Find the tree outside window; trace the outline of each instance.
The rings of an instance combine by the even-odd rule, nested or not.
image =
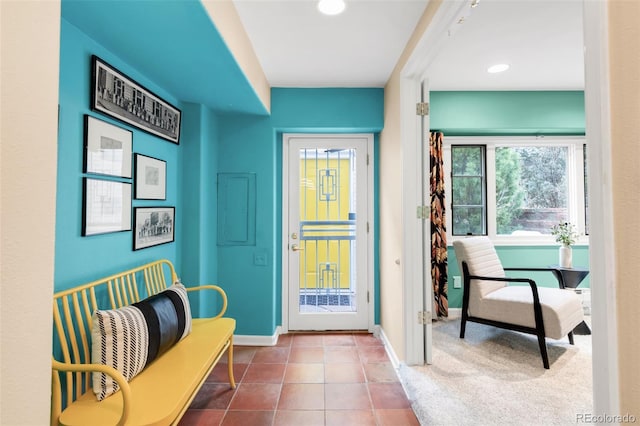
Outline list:
[[[567,168],[568,148],[564,146],[521,146],[517,147],[496,147],[496,202],[497,234],[510,234],[516,231],[525,231],[549,234],[551,225],[568,220],[567,189]]]

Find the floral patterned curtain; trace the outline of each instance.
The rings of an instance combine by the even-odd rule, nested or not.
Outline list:
[[[430,139],[430,167],[431,239],[431,261],[432,283],[434,291],[435,309],[438,317],[448,317],[447,283],[448,278],[447,259],[446,221],[445,216],[445,178],[443,166],[443,132],[431,132]]]

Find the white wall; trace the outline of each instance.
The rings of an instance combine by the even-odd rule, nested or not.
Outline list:
[[[0,154],[0,332],[0,425],[45,425],[49,423],[51,393],[52,295],[53,291],[57,150],[57,126],[60,20],[60,0],[34,1],[2,0],[0,4],[1,73],[0,88],[1,107]]]
[[[419,41],[442,2],[441,0],[431,0],[419,21],[392,74],[385,86],[384,99],[384,128],[380,136],[380,289],[380,322],[386,336],[399,360],[405,361],[405,346],[404,302],[402,266],[406,257],[403,253],[403,223],[402,180],[403,164],[402,151],[400,88],[401,72]],[[416,206],[404,206],[413,210]]]
[[[236,61],[247,77],[257,95],[261,100],[267,110],[270,111],[270,86],[263,71],[249,38],[242,24],[236,9],[231,0],[201,0],[207,12],[232,53]]]

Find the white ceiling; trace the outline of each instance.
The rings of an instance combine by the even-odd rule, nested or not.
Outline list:
[[[384,86],[424,10],[428,0],[346,0],[346,9],[342,14],[335,16],[323,16],[317,9],[317,2],[313,0],[233,0],[269,82],[274,87],[380,87]]]
[[[582,20],[582,0],[481,0],[465,20],[454,32],[429,69],[429,85],[431,90],[582,90],[584,86],[584,72]],[[488,66],[506,62],[511,67],[508,71],[497,74],[486,73]]]
[[[348,6],[342,15],[326,16],[319,13],[314,0],[233,0],[269,82],[274,87],[383,87],[391,73],[429,0],[345,0]],[[583,86],[582,0],[480,0],[479,4],[454,31],[430,68],[429,73],[430,90],[581,90]],[[498,62],[508,62],[512,67],[505,73],[489,75],[486,67]]]

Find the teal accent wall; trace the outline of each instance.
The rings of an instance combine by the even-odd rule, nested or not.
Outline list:
[[[200,104],[183,103],[183,129],[182,140],[176,163],[180,170],[181,181],[178,199],[177,221],[180,227],[176,230],[178,250],[177,254],[178,264],[177,271],[183,283],[188,286],[204,284],[217,284],[218,280],[216,238],[217,240],[216,216],[217,212],[216,183],[217,171],[219,120],[218,116],[208,108]],[[218,305],[215,293],[208,292],[201,295],[195,315],[207,315],[217,312]]]
[[[57,291],[155,260],[165,258],[173,262],[182,281],[188,286],[217,282],[216,211],[216,194],[218,115],[204,105],[180,101],[63,18],[61,22],[60,104],[58,147],[57,205],[56,222],[55,286]],[[166,200],[132,200],[132,207],[145,206],[176,206],[176,242],[133,251],[132,246],[133,231],[81,237],[83,193],[82,186],[83,168],[83,117],[85,113],[131,131],[133,135],[133,151],[166,161],[167,181]],[[90,59],[93,53],[147,88],[182,110],[182,127],[179,145],[164,140],[131,126],[90,110]],[[213,312],[218,306],[217,299],[213,296],[196,301],[194,315]],[[113,180],[135,183],[133,179],[117,179]]]
[[[384,119],[384,90],[380,88],[358,88],[354,89],[334,88],[313,89],[309,88],[273,88],[271,92],[272,108],[272,126],[280,132],[321,133],[379,133],[383,127]]]
[[[464,92],[444,91],[430,92],[430,126],[432,130],[442,131],[446,136],[534,136],[585,135],[584,91],[468,91]],[[496,246],[497,252],[505,267],[543,267],[553,264],[558,264],[558,246],[509,246]],[[459,309],[462,305],[462,289],[453,289],[453,277],[461,275],[453,248],[449,243],[448,256],[448,295],[449,307]],[[589,268],[588,246],[573,246],[573,265]],[[540,285],[554,287],[558,285],[551,272],[527,274]],[[588,276],[579,286],[587,289],[590,285]]]
[[[282,324],[281,304],[283,272],[281,267],[282,257],[282,133],[374,133],[374,144],[377,151],[378,135],[383,126],[383,89],[301,89],[273,88],[271,94],[272,117],[243,116],[239,115],[225,116],[221,123],[219,155],[219,173],[255,173],[257,178],[257,200],[256,246],[218,246],[218,269],[220,282],[225,284],[229,299],[229,315],[237,319],[238,335],[272,335],[278,325]],[[375,299],[376,313],[375,322],[379,322],[379,300]],[[379,278],[376,266],[375,279],[376,293],[379,294]],[[266,265],[256,261],[264,255],[267,259]],[[374,192],[377,198],[377,179],[374,183]]]
[[[202,104],[215,111],[232,111],[247,114],[267,115],[268,111],[258,98],[214,24],[201,1],[189,0],[136,1],[132,0],[62,0],[61,11],[63,18],[74,25],[90,38],[97,41],[106,49],[117,54],[118,58],[181,100]]]
[[[133,151],[167,161],[167,200],[162,202],[144,201],[134,201],[133,206],[165,205],[178,206],[179,171],[179,146],[90,110],[90,55],[95,54],[174,105],[181,107],[177,99],[124,63],[118,57],[63,19],[61,23],[58,154],[55,275],[55,291],[62,290],[131,267],[160,258],[167,258],[179,264],[178,253],[179,243],[168,244],[132,252],[132,231],[81,237],[82,213],[82,178],[89,175],[83,173],[83,116],[87,114],[129,130],[133,131]],[[133,183],[132,179],[113,179]],[[182,213],[179,205],[177,211],[178,218]],[[188,111],[184,116],[188,122],[189,118]]]
[[[276,186],[274,165],[276,156],[275,147],[272,141],[273,133],[268,118],[249,116],[226,116],[221,120],[220,141],[218,149],[219,173],[256,173],[256,225],[255,246],[218,246],[218,276],[220,285],[224,287],[229,301],[228,315],[237,320],[237,335],[273,335],[276,325],[275,306],[281,302],[275,298],[277,284],[275,280],[278,254],[276,244],[276,222],[274,197],[281,191]],[[260,265],[254,263],[256,254],[266,256],[267,261]]]
[[[543,135],[585,135],[584,91],[467,91],[463,92],[445,91],[435,91],[430,93],[430,128],[444,132],[445,136],[479,136],[502,135],[520,136]]]
[[[282,133],[287,132],[310,133],[373,133],[376,153],[383,122],[383,89],[272,89],[272,116],[244,112],[242,107],[237,111],[222,110],[191,100],[186,102],[165,87],[157,83],[115,52],[63,18],[61,25],[60,98],[56,231],[55,291],[61,290],[161,258],[172,260],[184,285],[220,284],[229,296],[228,315],[237,318],[237,334],[271,336],[282,322],[281,218],[282,212]],[[133,206],[176,206],[176,242],[136,251],[132,250],[132,231],[85,237],[81,236],[82,208],[83,119],[85,113],[133,131],[133,151],[167,161],[167,199],[163,201],[132,200]],[[147,88],[182,110],[182,132],[179,146],[90,110],[90,55],[96,55]],[[255,244],[243,246],[217,246],[217,181],[219,173],[247,173],[256,175],[255,220]],[[220,305],[214,296],[195,300],[194,316],[211,313]],[[375,322],[379,321],[379,299],[375,298]],[[375,289],[379,293],[379,278],[376,266]],[[377,204],[377,174],[374,189]],[[117,44],[110,40],[108,46],[115,48]],[[114,179],[133,183],[134,179]],[[245,95],[246,86],[237,89]],[[376,239],[376,265],[378,248]],[[378,235],[377,224],[373,230]]]

